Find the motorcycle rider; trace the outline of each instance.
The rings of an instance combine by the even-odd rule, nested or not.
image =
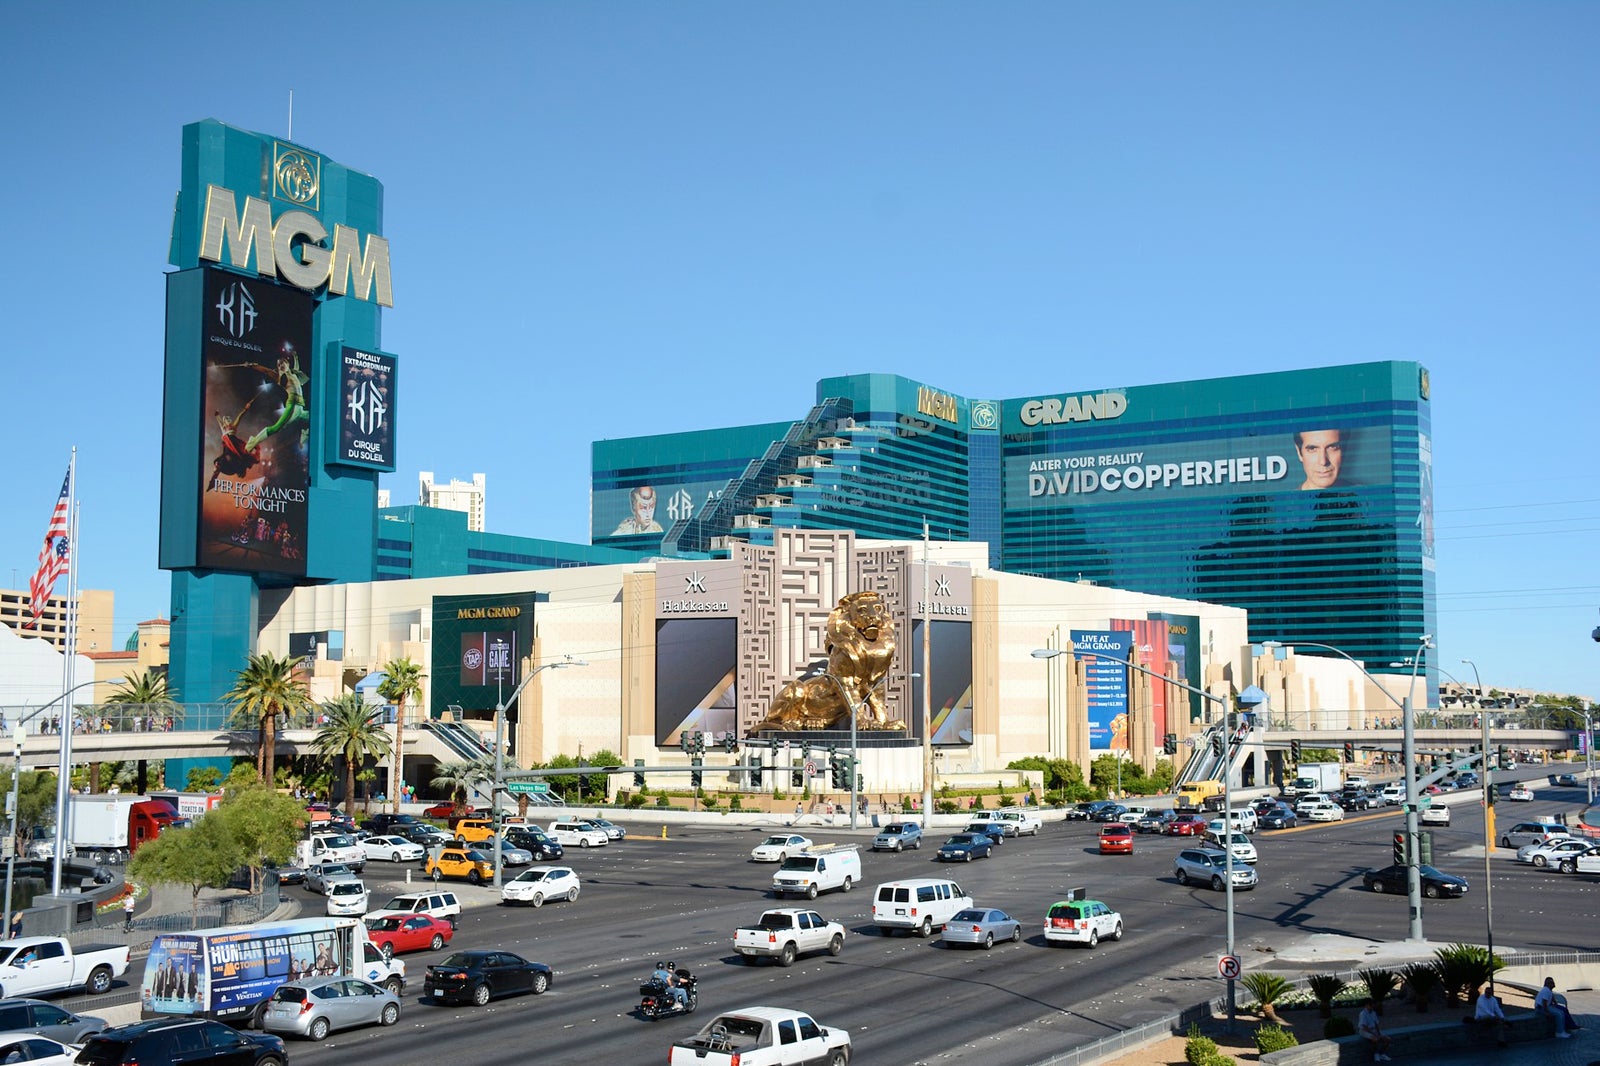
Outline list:
[[[675,1009],[681,1010],[687,1008],[687,992],[680,985],[677,979],[673,962],[658,960],[655,970],[652,975],[652,980],[663,987],[672,997]]]

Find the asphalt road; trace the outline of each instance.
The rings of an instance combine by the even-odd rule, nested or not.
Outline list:
[[[863,854],[864,887],[820,897],[814,907],[850,930],[841,957],[804,957],[791,968],[746,965],[730,949],[732,930],[777,903],[764,893],[775,866],[747,861],[763,831],[690,826],[661,841],[658,826],[639,820],[623,843],[566,856],[583,878],[583,897],[534,909],[496,907],[494,890],[457,886],[467,905],[453,947],[500,947],[552,965],[557,977],[550,993],[495,1001],[485,1008],[435,1006],[421,1001],[422,971],[450,950],[406,955],[410,987],[400,1025],[335,1033],[325,1044],[290,1043],[294,1064],[350,1063],[368,1054],[391,1066],[452,1060],[482,1066],[522,1063],[532,1054],[547,1062],[660,1062],[671,1042],[690,1035],[720,1010],[758,1004],[796,1007],[851,1032],[858,1061],[886,1066],[967,1062],[1019,1066],[1223,993],[1214,966],[1225,945],[1225,894],[1176,884],[1170,858],[1188,839],[1140,836],[1132,856],[1098,856],[1093,825],[1051,822],[1037,838],[1011,839],[988,860],[944,866],[931,860],[939,835],[918,852]],[[1362,890],[1361,872],[1390,862],[1391,837],[1401,818],[1393,809],[1338,823],[1258,835],[1260,887],[1236,894],[1236,947],[1247,969],[1271,966],[1273,956],[1317,932],[1401,940],[1407,933],[1406,900]],[[1503,850],[1494,857],[1494,939],[1498,950],[1596,950],[1600,940],[1600,888],[1594,879],[1520,867]],[[1024,943],[983,950],[946,948],[933,939],[880,935],[870,922],[871,886],[886,880],[941,874],[955,878],[980,905],[1003,908],[1024,921]],[[1424,932],[1430,942],[1484,941],[1482,809],[1472,800],[1456,808],[1453,826],[1435,831],[1435,865],[1473,882],[1465,899],[1424,901]],[[1128,935],[1096,950],[1045,947],[1038,930],[1048,905],[1078,884],[1122,913]],[[638,988],[657,958],[671,958],[700,976],[700,1012],[652,1023],[634,1016]],[[1500,803],[1499,825],[1581,807],[1581,790],[1545,787],[1534,803]],[[372,863],[367,878],[380,905],[400,868]],[[811,831],[819,842],[851,840],[848,832]],[[320,913],[320,898],[306,893],[306,913]],[[1511,776],[1542,779],[1526,769]]]

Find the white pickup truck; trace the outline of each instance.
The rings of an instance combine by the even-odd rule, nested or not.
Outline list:
[[[809,1066],[816,1063],[825,1066],[847,1066],[851,1053],[850,1036],[845,1030],[822,1028],[808,1014],[784,1008],[757,1006],[720,1014],[691,1039],[674,1044],[669,1053],[669,1066]]]
[[[125,974],[129,965],[130,949],[126,946],[102,945],[75,949],[67,939],[52,937],[24,937],[0,942],[0,998],[23,997],[52,992],[82,989],[92,994],[100,994],[110,990],[114,978]]]
[[[754,926],[741,927],[734,932],[734,948],[748,963],[753,964],[760,958],[775,958],[780,966],[790,966],[799,954],[826,949],[830,955],[840,955],[846,931],[841,923],[828,921],[815,911],[796,908],[766,910]]]

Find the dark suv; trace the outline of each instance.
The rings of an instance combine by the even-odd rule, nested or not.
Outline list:
[[[514,847],[523,849],[531,853],[534,861],[561,859],[564,855],[564,849],[562,845],[535,827],[513,825],[504,830],[504,841]]]
[[[197,1066],[287,1066],[287,1057],[283,1040],[270,1034],[241,1032],[221,1023],[203,1019],[176,1018],[155,1020],[113,1028],[89,1037],[76,1060],[79,1066],[131,1066],[154,1063],[181,1063]]]

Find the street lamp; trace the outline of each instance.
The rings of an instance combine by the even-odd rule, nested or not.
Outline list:
[[[577,660],[568,655],[561,660],[543,664],[534,668],[516,685],[508,699],[499,695],[503,671],[497,678],[497,702],[495,723],[494,768],[494,779],[491,792],[491,813],[495,834],[494,877],[493,884],[498,888],[502,882],[503,844],[500,837],[499,805],[504,765],[504,731],[506,706],[515,702],[522,691],[539,672],[548,669],[590,665],[584,660]]]
[[[1234,862],[1231,835],[1231,768],[1225,761],[1222,768],[1224,791],[1225,823],[1227,831],[1224,843],[1225,869],[1226,953],[1231,958],[1235,955],[1235,917],[1233,876]],[[1230,726],[1229,705],[1226,699],[1127,660],[1090,653],[1080,653],[1086,658],[1102,658],[1121,663],[1129,668],[1212,701],[1219,705],[1224,730]],[[1235,977],[1227,979],[1228,1031],[1232,1032],[1236,1013],[1236,994]],[[1067,649],[1053,648],[1040,648],[1032,651],[1031,656],[1036,659],[1050,660],[1067,653]],[[1120,759],[1118,765],[1119,792],[1120,788]]]
[[[1328,644],[1309,641],[1262,641],[1263,648],[1294,647],[1316,647],[1332,652],[1350,662],[1393,703],[1402,711],[1403,753],[1406,792],[1404,807],[1407,845],[1407,874],[1409,919],[1408,942],[1423,943],[1418,837],[1419,836],[1415,755],[1415,727],[1412,709],[1412,697],[1418,672],[1425,651],[1436,647],[1430,633],[1419,637],[1418,652],[1411,659],[1412,669],[1411,680],[1404,701],[1398,701],[1368,672],[1363,664],[1339,648]]]
[[[20,768],[22,744],[26,734],[24,727],[25,723],[47,710],[76,690],[98,684],[118,685],[125,682],[124,677],[105,680],[96,679],[80,683],[67,689],[50,701],[18,719],[13,730],[14,766],[11,806],[10,833],[12,844],[12,853],[7,864],[4,916],[4,928],[9,936],[12,911],[16,837],[20,798]],[[53,862],[53,892],[60,894],[65,829],[68,813],[60,799],[61,793],[58,787],[58,804]],[[70,766],[64,763],[57,768],[61,781],[70,781]],[[63,723],[70,733],[70,714]],[[67,794],[66,805],[70,806],[70,788]]]
[[[1491,963],[1489,971],[1489,993],[1494,994],[1492,896],[1491,857],[1494,845],[1495,825],[1490,750],[1489,713],[1482,707],[1480,699],[1479,714],[1481,730],[1482,772],[1482,784],[1484,799],[1484,875],[1487,949]],[[1482,693],[1481,677],[1475,663],[1468,659],[1462,659],[1462,663],[1472,667],[1478,692]]]

